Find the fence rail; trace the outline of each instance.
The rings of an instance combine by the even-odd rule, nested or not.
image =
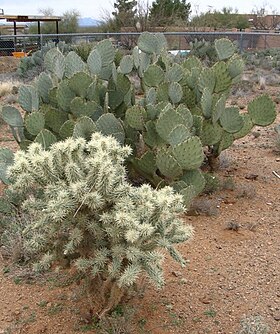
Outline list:
[[[109,33],[83,33],[61,34],[45,34],[23,35],[0,35],[0,55],[10,55],[15,51],[22,51],[27,53],[31,50],[39,50],[50,41],[54,42],[63,41],[70,44],[75,45],[82,43],[92,43],[97,42],[103,39],[110,38],[114,42],[116,46],[130,49],[136,44],[138,38],[141,33],[135,32]],[[213,41],[219,38],[226,37],[237,43],[239,48],[240,52],[250,49],[263,49],[280,47],[280,33],[248,32],[188,32],[164,32],[163,34],[166,36],[170,50],[184,50],[189,49],[189,43],[196,39],[200,40]]]

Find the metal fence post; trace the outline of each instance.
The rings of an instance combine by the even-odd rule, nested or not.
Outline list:
[[[242,55],[243,51],[243,33],[241,30],[240,35],[240,52]]]

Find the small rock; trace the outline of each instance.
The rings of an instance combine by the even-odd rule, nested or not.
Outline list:
[[[258,174],[247,174],[246,176],[245,174],[245,179],[252,180],[256,180],[258,178]]]
[[[172,271],[172,275],[174,275],[176,277],[182,276],[182,273],[179,271]]]
[[[205,296],[201,298],[199,298],[199,301],[203,303],[204,304],[210,304],[211,302],[211,298],[210,298],[206,296]]]
[[[273,320],[280,321],[280,312],[275,314],[274,314],[273,318],[275,319]]]

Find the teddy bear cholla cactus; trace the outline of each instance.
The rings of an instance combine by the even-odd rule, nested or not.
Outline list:
[[[113,137],[105,137],[99,133],[94,133],[88,143],[83,138],[71,139],[52,145],[49,151],[45,151],[40,144],[33,143],[26,152],[18,151],[15,155],[15,162],[9,169],[9,175],[13,182],[12,189],[24,193],[26,197],[23,207],[31,216],[30,222],[24,233],[26,237],[26,246],[34,257],[41,260],[35,267],[40,270],[49,268],[53,262],[64,257],[71,258],[76,267],[83,272],[90,275],[94,281],[94,285],[99,287],[99,294],[102,298],[102,306],[99,311],[100,317],[118,303],[128,288],[134,286],[138,278],[145,273],[160,288],[164,283],[162,268],[163,255],[160,249],[166,249],[175,260],[184,266],[184,259],[173,245],[189,239],[193,232],[192,227],[183,223],[181,216],[185,209],[181,195],[175,194],[170,186],[155,191],[148,185],[134,187],[127,181],[124,160],[132,152],[129,146],[122,147]]]

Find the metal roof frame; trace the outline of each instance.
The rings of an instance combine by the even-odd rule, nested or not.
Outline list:
[[[13,22],[14,26],[14,35],[16,35],[17,29],[17,22],[37,22],[38,26],[38,34],[42,33],[41,32],[41,29],[40,22],[55,22],[56,24],[56,32],[58,35],[59,31],[58,22],[62,20],[62,17],[58,16],[43,16],[25,15],[0,15],[0,20],[3,19],[7,21],[5,22]]]

